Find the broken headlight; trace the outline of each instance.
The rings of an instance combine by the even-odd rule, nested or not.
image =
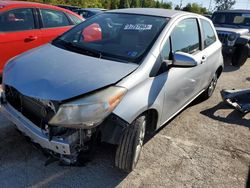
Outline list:
[[[91,128],[100,124],[114,109],[119,103],[125,94],[127,90],[125,88],[113,86],[103,90],[98,91],[85,97],[61,105],[58,111],[54,117],[50,120],[49,124],[51,125],[67,127],[72,128]]]

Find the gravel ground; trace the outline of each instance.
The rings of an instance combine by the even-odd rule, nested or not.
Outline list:
[[[250,84],[250,59],[240,70],[227,65],[218,83],[218,86],[213,96],[208,100],[198,104],[194,104],[186,109],[157,133],[157,134],[146,143],[142,152],[141,158],[136,169],[130,174],[122,173],[113,166],[115,148],[105,144],[98,148],[95,159],[83,167],[75,167],[59,166],[57,162],[53,163],[48,166],[44,166],[46,157],[37,149],[23,136],[17,132],[11,122],[0,116],[0,188],[9,187],[13,188],[18,187],[113,187],[214,187],[246,187],[246,185],[250,162],[250,114],[243,117],[241,114],[222,103],[219,91],[222,89],[243,88],[249,88]]]

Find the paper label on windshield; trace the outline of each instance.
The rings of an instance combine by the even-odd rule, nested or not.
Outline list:
[[[148,24],[126,24],[124,28],[124,30],[140,30],[138,31],[151,30],[152,29],[152,25]]]
[[[242,14],[242,17],[249,18],[250,18],[250,14]]]

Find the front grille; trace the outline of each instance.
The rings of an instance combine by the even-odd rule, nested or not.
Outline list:
[[[219,40],[220,40],[222,44],[226,44],[227,42],[227,38],[228,40],[229,33],[218,33]]]
[[[23,95],[14,88],[9,86],[5,86],[5,93],[6,99],[9,103],[11,105],[37,126],[43,129],[44,129],[46,124],[48,124],[48,122],[55,114],[58,109],[58,104],[54,101],[49,101],[54,104],[53,105],[55,107],[54,109],[50,107],[51,105],[46,105],[40,101],[34,98],[25,96]]]

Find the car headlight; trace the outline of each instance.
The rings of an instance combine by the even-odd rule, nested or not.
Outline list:
[[[228,41],[234,41],[236,39],[237,35],[236,33],[231,33],[228,37]]]
[[[125,94],[127,90],[125,88],[112,86],[106,89],[101,90],[89,95],[79,99],[61,105],[58,111],[54,117],[49,121],[49,124],[52,125],[73,128],[83,128],[87,129],[98,125],[110,114],[119,103]]]

